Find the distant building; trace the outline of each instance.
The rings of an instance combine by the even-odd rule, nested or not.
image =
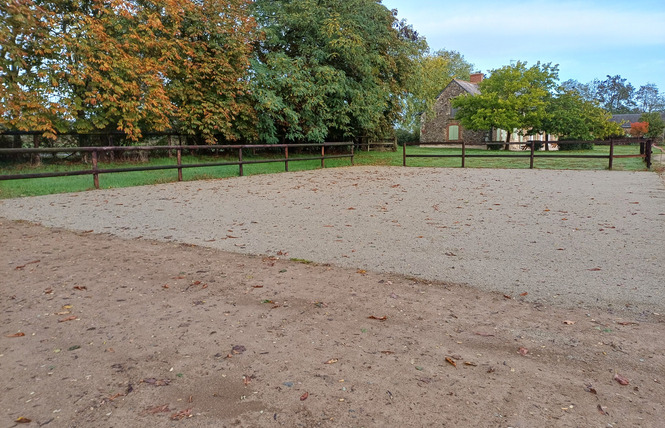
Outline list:
[[[642,113],[632,113],[630,114],[617,114],[613,115],[610,121],[617,123],[621,126],[624,131],[626,135],[630,135],[631,125],[632,124],[640,121],[640,116],[641,118]],[[660,113],[662,119],[665,121],[665,112]]]
[[[484,79],[483,73],[473,73],[468,81],[453,79],[437,97],[434,107],[434,117],[430,118],[425,113],[421,117],[421,124],[420,141],[426,143],[458,141],[467,145],[481,145],[486,148],[486,143],[500,141],[505,142],[508,134],[505,130],[497,129],[482,131],[465,130],[456,118],[457,109],[452,107],[451,102],[455,97],[464,94],[476,95],[481,93],[477,85]],[[517,144],[511,144],[511,149],[520,149],[520,144],[530,140],[545,141],[545,135],[523,136],[513,131],[509,141]],[[549,141],[556,141],[556,137],[550,136]]]

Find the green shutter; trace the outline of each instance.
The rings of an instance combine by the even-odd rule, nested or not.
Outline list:
[[[455,125],[451,125],[450,127],[449,125],[449,134],[448,136],[450,141],[460,140],[459,139],[459,126]]]

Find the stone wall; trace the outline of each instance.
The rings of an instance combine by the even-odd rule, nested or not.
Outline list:
[[[425,143],[449,141],[448,129],[450,125],[459,125],[459,142],[463,141],[467,144],[485,144],[489,131],[472,131],[464,129],[457,120],[451,117],[451,100],[460,94],[467,93],[457,82],[452,81],[439,96],[434,106],[434,118],[430,120],[425,113],[421,119],[421,132],[420,141]]]

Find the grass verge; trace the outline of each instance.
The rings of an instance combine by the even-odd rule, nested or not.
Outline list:
[[[93,180],[91,175],[78,176],[11,180],[0,181],[0,199],[90,190],[93,186]],[[557,154],[576,155],[609,155],[609,146],[597,146],[591,151],[549,152],[537,152],[541,157],[535,159],[534,167],[538,169],[568,169],[601,170],[608,168],[608,159],[546,158]],[[177,181],[177,169],[100,174],[100,188],[117,188],[164,183]],[[485,150],[467,150],[467,154],[508,154],[512,157],[466,158],[466,166],[470,168],[529,169],[529,159],[518,157],[529,152],[489,152]],[[12,165],[6,164],[0,165],[0,175],[69,171],[88,169],[90,165],[62,161],[55,159],[44,159],[44,164],[38,168],[25,164]],[[183,177],[185,181],[226,178],[239,175],[239,168],[235,165],[183,169]],[[378,166],[402,166],[402,153],[401,148],[396,152],[356,152],[355,165]],[[407,158],[407,167],[441,167],[452,168],[461,167],[461,158]],[[100,162],[99,169],[123,168],[143,166],[175,165],[175,158],[162,157],[143,162]],[[283,162],[244,165],[244,175],[266,174],[284,172],[285,166]],[[614,159],[614,170],[641,171],[647,170],[642,158]],[[237,158],[225,156],[183,156],[183,164],[226,162],[236,161]],[[421,147],[412,146],[407,148],[407,154],[461,154],[461,149]],[[320,160],[308,160],[296,161],[299,155],[290,155],[289,171],[310,170],[320,168]],[[619,146],[615,148],[615,155],[637,154],[640,148],[633,146]],[[344,159],[326,159],[326,167],[350,166],[350,160]],[[270,158],[270,156],[245,156],[243,160],[256,160]],[[274,155],[274,159],[281,158],[281,155]]]

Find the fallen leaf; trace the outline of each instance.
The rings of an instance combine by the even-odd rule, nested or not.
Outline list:
[[[355,210],[357,209],[353,207],[349,207],[349,208],[346,209],[348,210]]]
[[[78,317],[76,316],[71,316],[58,320],[58,322],[65,322],[78,319]]]
[[[74,286],[73,289],[83,291],[83,290],[87,290],[87,286]]]
[[[617,373],[618,374],[615,374],[613,379],[619,383],[619,384],[624,385],[624,386],[629,384],[629,380],[625,377]]]
[[[357,273],[362,275],[366,275],[367,272],[365,271],[367,270],[359,269],[358,268]]]
[[[12,338],[21,337],[25,336],[25,333],[21,332],[19,332],[9,335],[8,335],[5,337]]]
[[[563,324],[568,325],[574,325],[575,323],[575,321],[568,320],[564,320],[563,323]]]
[[[464,364],[468,366],[476,367],[477,365],[476,363],[470,362],[469,361],[465,361]]]
[[[522,297],[527,296],[528,294],[528,292],[524,292],[519,295]]]
[[[451,358],[449,357],[445,357],[446,362],[447,362],[451,365],[455,367],[457,367],[457,365],[455,361]]]
[[[504,294],[503,297],[506,299],[512,299],[512,297],[508,295]]]
[[[246,351],[246,347],[242,345],[236,345],[232,347],[232,353],[235,354],[241,354],[245,352]]]
[[[598,404],[597,407],[598,412],[602,415],[610,416],[609,415],[609,413],[608,413],[604,410],[600,404]]]
[[[308,398],[309,394],[310,393],[306,392],[300,396],[300,401],[304,401]]]
[[[594,268],[588,269],[588,271],[601,271],[602,269],[598,267]]]
[[[331,359],[323,363],[326,364],[333,364],[339,361],[337,360],[339,359]]]
[[[481,332],[474,332],[474,334],[484,337],[491,337],[495,336],[494,334]]]
[[[381,351],[381,353],[388,355],[394,354],[395,352],[387,350],[383,350],[385,351]]]
[[[165,404],[160,406],[160,405],[145,409],[142,413],[143,414],[153,414],[169,412],[172,409],[170,409],[168,404]]]
[[[170,418],[172,420],[181,420],[185,418],[191,418],[192,416],[191,412],[191,408],[187,409],[185,409],[171,415]]]
[[[169,379],[163,379],[149,378],[147,379],[142,379],[141,382],[156,386],[167,386],[171,383]]]
[[[265,287],[262,285],[255,285],[251,288],[256,288],[256,289]]]
[[[39,260],[36,260],[28,262],[23,265],[17,266],[16,265],[15,270],[20,270],[26,267],[27,265],[32,264],[38,263],[41,261]]]
[[[523,356],[526,356],[528,353],[529,352],[527,348],[521,347],[518,349],[518,353]]]
[[[14,421],[17,423],[30,423],[32,420],[21,416]]]
[[[52,288],[47,288],[44,292],[44,294],[52,294],[53,292]]]
[[[591,384],[587,384],[585,388],[585,391],[589,392],[595,395],[597,395],[597,391],[593,387]]]
[[[451,257],[457,256],[456,255],[456,254],[452,252],[446,252],[445,255]]]
[[[618,322],[616,323],[623,326],[634,325],[639,325],[639,323],[637,322]]]
[[[169,285],[168,284],[164,284],[162,287],[162,288],[167,289],[169,288]]]
[[[383,321],[387,320],[387,316],[378,317],[373,315],[371,316],[369,316],[368,319],[379,320],[379,321]]]

